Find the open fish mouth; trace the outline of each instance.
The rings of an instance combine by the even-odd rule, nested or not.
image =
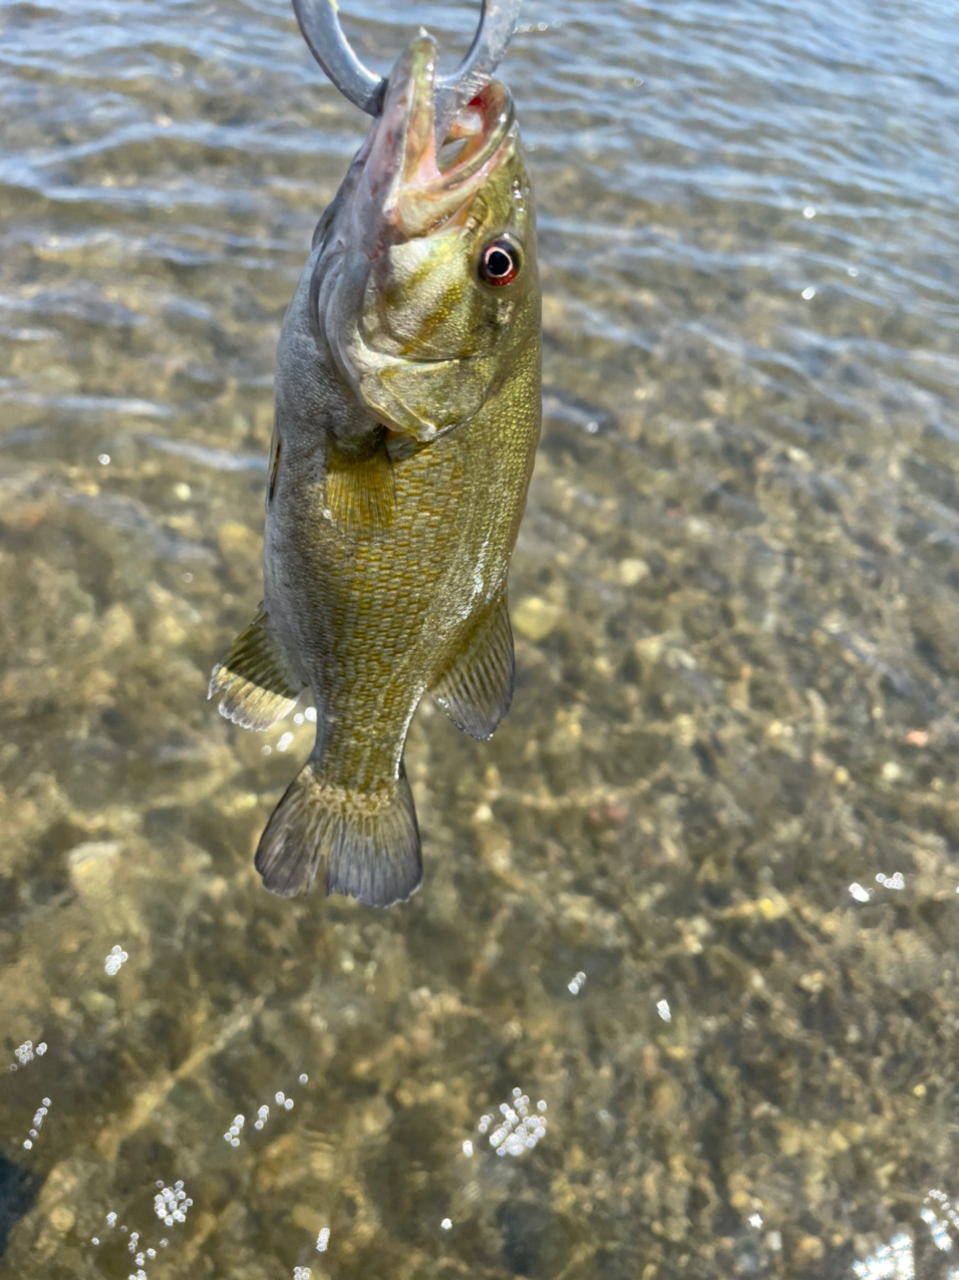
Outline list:
[[[454,112],[438,149],[436,141],[435,96],[437,47],[433,39],[425,34],[415,38],[390,75],[382,116],[374,130],[368,162],[371,196],[381,182],[384,188],[383,219],[393,234],[407,237],[428,234],[472,200],[497,166],[513,132],[514,112],[511,95],[503,84],[491,80],[470,101]]]
[[[407,180],[423,187],[438,187],[444,190],[451,190],[470,179],[492,159],[503,144],[514,118],[512,98],[505,86],[498,82],[490,82],[469,102],[456,111],[450,122],[443,145],[439,149],[429,144],[424,148],[413,171],[407,173]]]

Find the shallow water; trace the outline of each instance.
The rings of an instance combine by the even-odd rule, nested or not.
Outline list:
[[[362,1278],[540,1277],[544,1280],[952,1275],[959,1244],[947,1201],[957,1197],[959,742],[959,357],[959,27],[942,0],[807,4],[529,0],[507,62],[537,188],[544,290],[546,428],[510,581],[519,671],[514,708],[490,744],[472,743],[424,704],[406,753],[424,837],[427,880],[412,903],[380,914],[343,899],[279,901],[261,891],[251,855],[267,815],[311,743],[310,723],[284,722],[264,738],[233,728],[204,700],[209,669],[256,606],[274,344],[319,212],[336,188],[364,127],[315,68],[285,2],[70,1],[0,7],[0,1064],[0,1204],[0,1273],[31,1280]],[[362,49],[384,69],[407,35],[384,0],[344,4]],[[420,3],[415,12],[450,48],[466,48],[475,6]],[[522,1097],[533,1145],[490,1140]]]

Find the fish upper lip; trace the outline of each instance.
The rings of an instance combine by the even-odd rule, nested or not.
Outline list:
[[[479,111],[480,127],[475,133],[475,143],[468,136],[462,155],[445,170],[439,167],[432,134],[417,155],[406,154],[407,163],[395,186],[392,199],[384,209],[386,225],[392,224],[392,233],[406,238],[426,235],[457,220],[471,207],[472,202],[496,167],[513,134],[514,114],[511,96],[503,85],[492,81],[454,117],[453,125],[467,113]]]
[[[399,61],[388,86],[386,100],[368,154],[367,194],[381,210],[381,226],[386,235],[416,236],[426,234],[445,222],[478,191],[497,162],[497,155],[509,136],[514,118],[511,94],[500,82],[491,81],[453,115],[445,141],[464,138],[463,152],[448,168],[440,169],[435,132],[436,42],[425,34],[413,40],[405,56],[405,66]],[[368,251],[371,257],[377,256],[372,242]]]
[[[407,173],[408,179],[427,189],[438,187],[445,191],[451,190],[469,180],[492,159],[506,138],[514,118],[512,98],[505,86],[498,82],[490,82],[469,102],[457,111],[450,123],[450,130],[446,140],[456,140],[456,126],[467,122],[464,118],[478,113],[480,118],[477,145],[471,145],[469,134],[464,134],[466,141],[463,155],[446,169],[440,169],[433,134],[419,157],[412,172]]]

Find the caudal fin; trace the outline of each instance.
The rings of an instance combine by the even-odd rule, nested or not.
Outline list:
[[[373,792],[357,792],[325,782],[311,760],[290,785],[271,817],[260,841],[254,863],[269,891],[287,897],[310,888],[322,858],[327,858],[327,893],[342,892],[372,906],[385,907],[409,898],[417,889],[423,876],[419,833],[412,794],[402,764],[398,779]]]

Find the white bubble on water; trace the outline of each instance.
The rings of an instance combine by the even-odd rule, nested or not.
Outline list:
[[[489,1136],[489,1142],[499,1156],[511,1155],[515,1158],[527,1151],[533,1149],[546,1134],[545,1101],[540,1099],[536,1104],[538,1114],[530,1112],[530,1097],[515,1087],[512,1091],[512,1103],[507,1102],[500,1105],[501,1121]],[[494,1119],[494,1115],[483,1115],[478,1123],[478,1133],[485,1135]]]
[[[928,1227],[935,1247],[942,1252],[951,1252],[955,1244],[949,1231],[949,1223],[959,1233],[959,1213],[945,1193],[941,1189],[933,1188],[927,1194],[919,1215]],[[951,1275],[959,1275],[959,1268],[957,1268]],[[934,1209],[930,1202],[936,1206]]]
[[[869,1257],[863,1261],[853,1261],[851,1270],[861,1280],[915,1280],[915,1267],[912,1238],[908,1233],[902,1232],[894,1236],[887,1245],[882,1245]]]
[[[920,1211],[920,1216],[929,1229],[935,1247],[943,1252],[951,1252],[953,1245],[947,1227],[938,1217],[932,1208],[925,1204]]]
[[[240,1133],[245,1124],[245,1117],[242,1115],[236,1115],[230,1128],[224,1135],[224,1140],[233,1147],[237,1147],[240,1145],[239,1138]]]
[[[192,1199],[188,1198],[183,1181],[179,1179],[171,1188],[161,1184],[161,1189],[154,1198],[154,1209],[157,1216],[166,1226],[171,1226],[177,1223],[185,1223],[188,1211],[193,1203]]]
[[[42,1041],[35,1046],[32,1041],[25,1041],[12,1052],[18,1064],[10,1066],[10,1070],[16,1071],[18,1066],[24,1066],[46,1053],[46,1042]]]
[[[875,878],[877,882],[887,889],[894,890],[903,890],[905,887],[904,877],[900,871],[896,871],[891,877],[887,877],[882,873],[878,873]]]

